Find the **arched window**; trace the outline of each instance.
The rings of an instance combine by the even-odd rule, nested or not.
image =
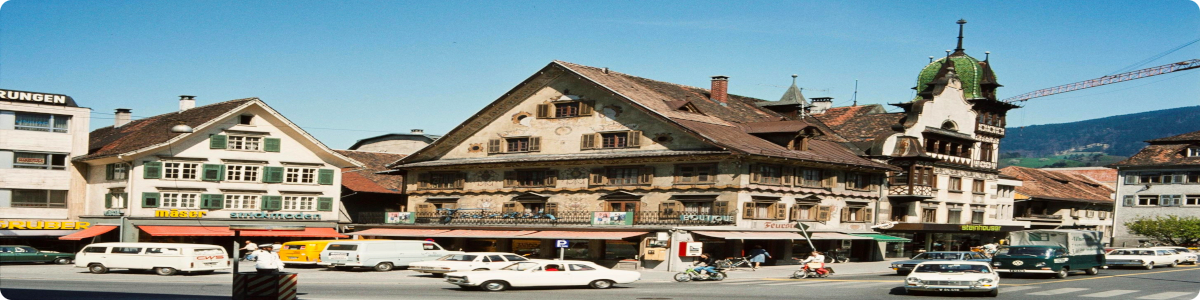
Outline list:
[[[948,120],[942,124],[941,128],[944,129],[953,131],[957,131],[958,129],[957,125],[952,121]]]

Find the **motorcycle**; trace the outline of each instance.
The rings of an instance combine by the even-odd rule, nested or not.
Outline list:
[[[831,275],[835,271],[829,267],[822,267],[821,263],[812,262],[803,265],[801,269],[796,271],[792,274],[791,279],[818,278],[825,278]]]
[[[714,271],[703,274],[693,268],[689,268],[683,272],[678,273],[673,277],[677,282],[700,281],[720,281],[728,277],[724,272],[724,269],[718,268]]]

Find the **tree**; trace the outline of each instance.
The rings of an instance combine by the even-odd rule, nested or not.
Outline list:
[[[1129,233],[1151,238],[1160,242],[1172,245],[1192,245],[1200,242],[1200,218],[1196,217],[1181,217],[1174,215],[1169,215],[1165,216],[1158,216],[1151,218],[1143,217],[1124,224],[1128,229]]]

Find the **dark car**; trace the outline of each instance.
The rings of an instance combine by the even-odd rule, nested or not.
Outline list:
[[[937,260],[955,260],[976,261],[987,262],[991,259],[979,253],[967,251],[942,251],[938,252],[929,252],[918,254],[909,260],[892,262],[891,267],[898,275],[905,275],[911,272],[916,265],[922,262]]]
[[[70,264],[74,259],[75,253],[64,253],[52,251],[40,251],[35,248],[28,246],[22,246],[2,245],[0,248],[0,263],[27,262],[37,262],[61,264]]]

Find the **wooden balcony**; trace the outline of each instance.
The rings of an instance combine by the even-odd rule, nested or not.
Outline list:
[[[890,186],[888,192],[889,197],[905,197],[926,198],[930,198],[934,197],[934,192],[932,186],[915,185],[911,186],[905,185],[898,185],[896,186]]]

